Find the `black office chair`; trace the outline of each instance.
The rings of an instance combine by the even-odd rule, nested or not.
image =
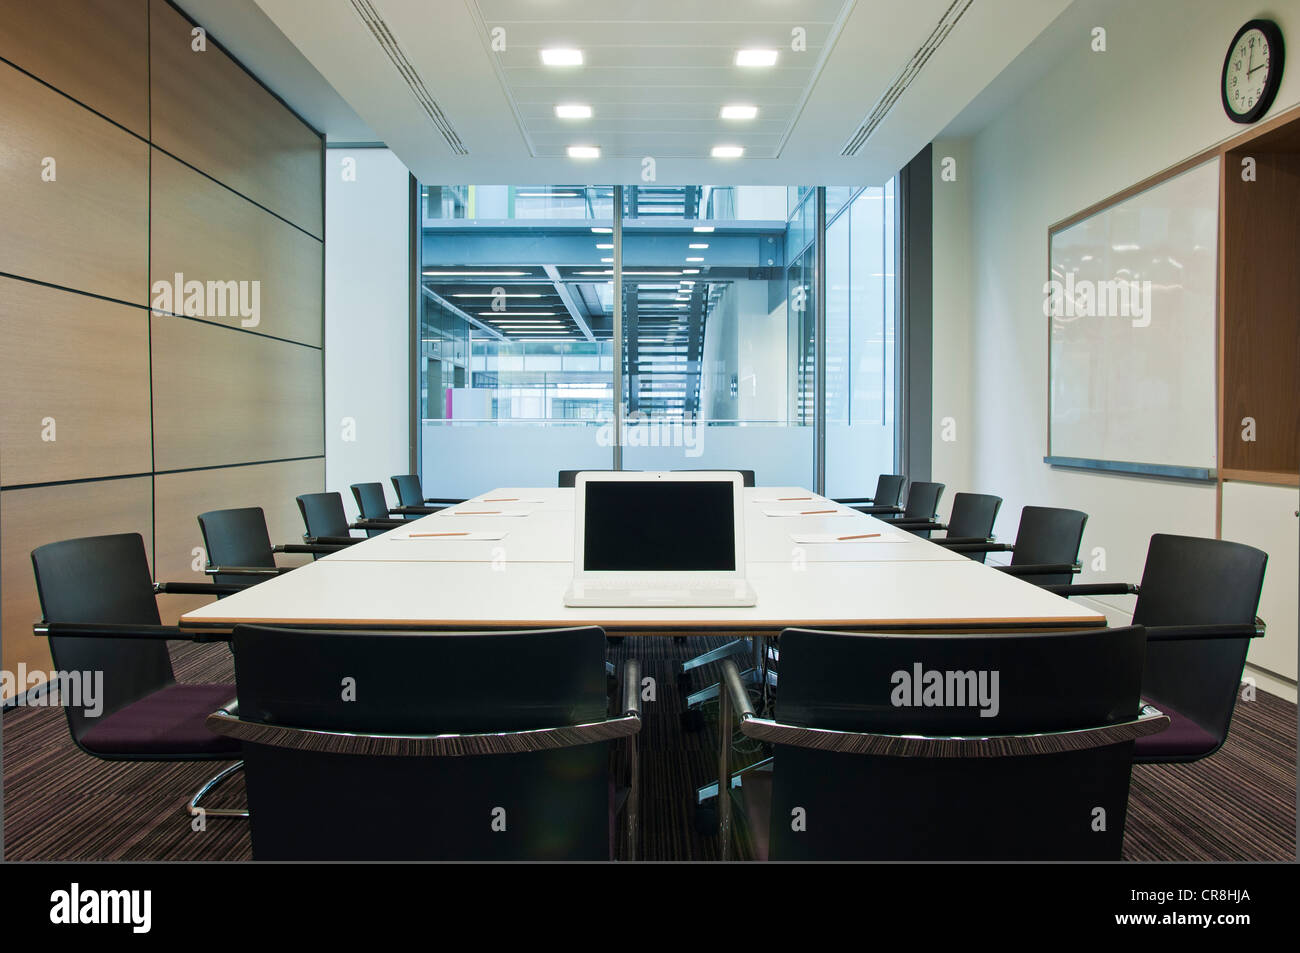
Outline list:
[[[1060,595],[1090,595],[1137,594],[1132,623],[1146,627],[1148,639],[1141,695],[1172,718],[1170,731],[1139,741],[1134,755],[1137,762],[1192,762],[1215,754],[1227,738],[1251,639],[1265,635],[1265,625],[1256,617],[1268,557],[1264,552],[1246,545],[1222,540],[1160,534],[1151,537],[1140,586],[1118,583],[1059,585],[1047,587]]]
[[[869,498],[837,498],[835,502],[843,504],[871,504],[882,513],[903,513],[902,504],[903,494],[907,484],[907,479],[904,475],[890,474],[881,474],[879,478],[874,496]]]
[[[351,490],[357,505],[360,517],[351,527],[366,530],[368,536],[375,536],[404,524],[408,520],[391,517],[382,485],[378,482],[351,484]]]
[[[637,661],[626,662],[620,705],[614,717],[608,717],[603,631],[596,627],[488,633],[310,630],[240,625],[233,632],[238,701],[207,720],[211,729],[243,743],[255,860],[567,860],[612,858],[617,794],[610,772],[610,742],[627,738],[631,781],[626,793],[628,858],[634,859],[638,824],[637,732],[640,728],[640,679]]]
[[[675,470],[674,472],[712,472],[716,471],[740,473],[744,487],[756,487],[755,471],[751,469],[740,469],[721,467],[715,468],[704,468]]]
[[[757,717],[733,661],[724,661],[718,776],[733,796],[718,799],[723,858],[729,857],[731,798],[739,794],[760,860],[978,860],[1119,859],[1122,849],[1134,740],[1167,728],[1169,718],[1138,700],[1146,636],[1141,626],[1118,629],[1057,633],[967,635],[852,634],[793,629],[782,632],[782,687],[771,719]],[[772,758],[734,776],[729,770],[733,705],[745,737],[773,745]]]
[[[399,506],[394,508],[390,512],[399,514],[416,516],[429,515],[449,506],[465,502],[463,499],[441,498],[424,498],[420,478],[417,474],[392,475],[391,480],[398,498]],[[443,505],[426,506],[430,503]]]
[[[69,698],[62,684],[58,685],[71,737],[79,749],[96,758],[111,761],[235,761],[206,782],[187,804],[189,814],[218,817],[247,816],[247,810],[201,808],[201,800],[241,767],[239,742],[208,732],[204,718],[235,695],[231,684],[176,684],[166,640],[213,641],[161,623],[155,597],[156,593],[222,595],[237,592],[239,588],[201,583],[152,583],[142,536],[132,533],[65,540],[37,547],[31,554],[42,617],[33,632],[48,639],[55,670],[95,681],[92,686],[82,686],[81,698]],[[90,706],[87,688],[99,697]]]
[[[1067,584],[1080,569],[1078,554],[1088,515],[1080,511],[1049,507],[1025,506],[1022,511],[1015,543],[1011,545],[993,542],[950,542],[946,540],[934,540],[938,544],[972,557],[993,552],[1012,552],[1011,565],[999,565],[994,568],[1040,586]]]
[[[891,524],[915,533],[927,535],[933,531],[945,530],[945,536],[934,541],[948,543],[978,543],[993,542],[993,529],[1002,501],[1000,497],[990,495],[959,492],[953,497],[953,506],[948,522],[944,523],[934,519],[921,519],[903,518],[892,520]],[[985,553],[969,553],[971,559],[984,562]]]
[[[294,567],[278,567],[274,557],[276,553],[316,555],[336,551],[340,546],[299,544],[271,545],[263,508],[251,507],[211,511],[198,515],[207,563],[205,571],[219,585],[245,588],[272,577],[291,571]]]
[[[576,485],[576,478],[578,474],[586,472],[598,473],[619,472],[612,469],[599,469],[586,468],[582,469],[562,470],[558,472],[557,486],[560,488],[574,488]]]
[[[906,504],[900,514],[889,512],[877,512],[880,508],[872,506],[866,507],[852,507],[857,511],[872,515],[893,524],[895,520],[906,520],[914,522],[936,520],[938,506],[946,485],[941,483],[925,481],[912,482],[908,491]]]
[[[361,537],[350,536],[350,529],[374,529],[360,524],[348,524],[341,497],[338,492],[320,492],[300,495],[296,499],[305,527],[304,541],[308,544],[318,544],[337,547],[346,547],[365,540]],[[372,534],[367,531],[367,538]]]

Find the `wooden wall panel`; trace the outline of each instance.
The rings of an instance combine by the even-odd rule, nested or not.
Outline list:
[[[191,49],[191,22],[162,0],[151,0],[151,72],[152,142],[318,237],[323,237],[321,138],[211,42],[203,53]]]
[[[153,398],[155,465],[159,471],[322,455],[323,451],[323,372],[321,350],[183,318],[153,315]]]
[[[0,332],[5,344],[0,366],[0,485],[13,485],[149,472],[152,468],[148,313],[143,309],[18,280],[0,277]],[[53,417],[54,441],[44,440],[44,419]]]
[[[171,581],[209,581],[201,569],[194,571],[194,549],[203,545],[196,515],[210,510],[252,506],[263,507],[272,544],[300,543],[304,528],[294,499],[297,495],[324,489],[324,458],[306,460],[238,467],[227,467],[158,475],[155,485],[156,555],[157,579]],[[209,600],[202,598],[171,596],[160,599],[160,608],[172,622],[187,610]],[[310,560],[311,556],[279,555],[276,562],[283,566],[299,565]]]
[[[323,251],[321,242],[161,152],[154,150],[151,171],[151,289],[158,280],[174,284],[174,274],[181,273],[186,280],[259,282],[259,323],[250,330],[317,346],[322,345],[322,311]],[[206,315],[206,319],[238,328],[243,317],[233,307],[229,316]],[[176,301],[170,310],[179,314],[183,307]]]
[[[0,0],[0,56],[142,137],[148,137],[148,0]]]
[[[1254,152],[1248,147],[1228,153],[1224,220],[1223,357],[1223,466],[1225,470],[1284,475],[1300,471],[1300,294],[1300,153]],[[1246,155],[1256,159],[1256,180],[1244,182],[1237,173]],[[1242,440],[1242,419],[1251,416],[1256,422],[1255,441]]]
[[[151,551],[151,477],[7,490],[0,494],[0,521],[5,529],[0,544],[0,589],[3,593],[3,642],[0,646],[4,667],[13,671],[19,662],[48,671],[50,659],[46,642],[33,636],[31,626],[40,616],[30,556],[31,550],[46,543],[77,537],[133,532],[143,535],[147,551]]]
[[[0,185],[0,271],[139,304],[147,303],[148,179],[148,148],[147,144],[7,64],[0,64]],[[55,181],[42,181],[43,161],[47,157],[54,159]]]

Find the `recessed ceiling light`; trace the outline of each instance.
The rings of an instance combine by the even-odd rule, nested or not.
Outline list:
[[[685,259],[688,262],[700,262],[704,261],[704,257],[696,257],[692,256]]]
[[[567,153],[570,158],[579,159],[592,159],[600,157],[600,148],[592,146],[578,146],[576,145],[567,147]]]
[[[494,318],[507,317],[546,317],[551,318],[556,317],[555,312],[529,311],[482,311],[478,313],[482,317]]]
[[[711,155],[715,158],[737,158],[742,156],[744,151],[743,147],[731,145],[720,145],[712,148]]]
[[[681,274],[698,274],[701,269],[695,268],[683,268]]]
[[[490,298],[499,297],[522,298],[539,298],[543,296],[538,293],[527,293],[503,292],[499,295],[488,293],[456,293],[451,296],[455,298]]]
[[[720,118],[730,120],[751,120],[757,117],[758,110],[757,106],[747,105],[724,105],[721,109]]]
[[[555,106],[555,113],[558,118],[567,119],[587,119],[592,117],[592,110],[591,106],[582,104],[560,104]]]
[[[694,226],[693,231],[697,233],[711,233],[715,230],[715,226]]]
[[[765,67],[772,66],[777,62],[778,52],[773,49],[744,49],[736,51],[735,65],[743,67]]]
[[[426,270],[422,272],[425,276],[448,277],[478,276],[497,277],[511,277],[526,276],[530,272],[520,271],[487,271],[465,270],[444,271]]]
[[[613,260],[612,257],[602,257],[601,260],[602,263],[612,263]]]
[[[613,250],[613,243],[597,243],[595,247],[599,250]]]
[[[553,48],[540,50],[541,59],[544,65],[553,66],[578,66],[583,64],[583,54],[580,49],[564,48]]]
[[[590,229],[592,233],[601,234],[605,234],[612,233],[612,227],[594,226]]]
[[[709,243],[690,243],[688,247],[691,249],[705,249],[709,248]]]

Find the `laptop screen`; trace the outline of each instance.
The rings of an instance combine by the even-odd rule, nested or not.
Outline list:
[[[584,528],[584,571],[630,572],[695,571],[728,572],[736,570],[733,483],[718,481],[596,481],[587,482]]]

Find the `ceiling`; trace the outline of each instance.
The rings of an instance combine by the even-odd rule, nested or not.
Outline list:
[[[883,182],[944,129],[1065,9],[1071,0],[466,0],[254,0],[362,125],[389,146],[422,181],[443,183],[646,182],[645,171],[664,184],[863,184]],[[540,49],[579,47],[585,56],[581,67],[549,67],[541,64]],[[301,79],[249,66],[293,106]],[[734,64],[737,49],[776,49],[777,61],[772,67],[744,68]],[[590,119],[558,120],[554,107],[564,102],[591,105]],[[718,111],[728,103],[758,106],[753,120],[722,120]],[[204,7],[226,6],[216,0],[181,0],[189,13],[204,23]],[[565,154],[569,145],[599,146],[600,158],[576,159]],[[717,145],[743,146],[743,158],[714,158],[709,153]],[[848,156],[845,148],[874,114],[870,135]],[[213,21],[212,32],[241,57],[239,36],[223,37]],[[330,141],[348,140],[325,121]]]

